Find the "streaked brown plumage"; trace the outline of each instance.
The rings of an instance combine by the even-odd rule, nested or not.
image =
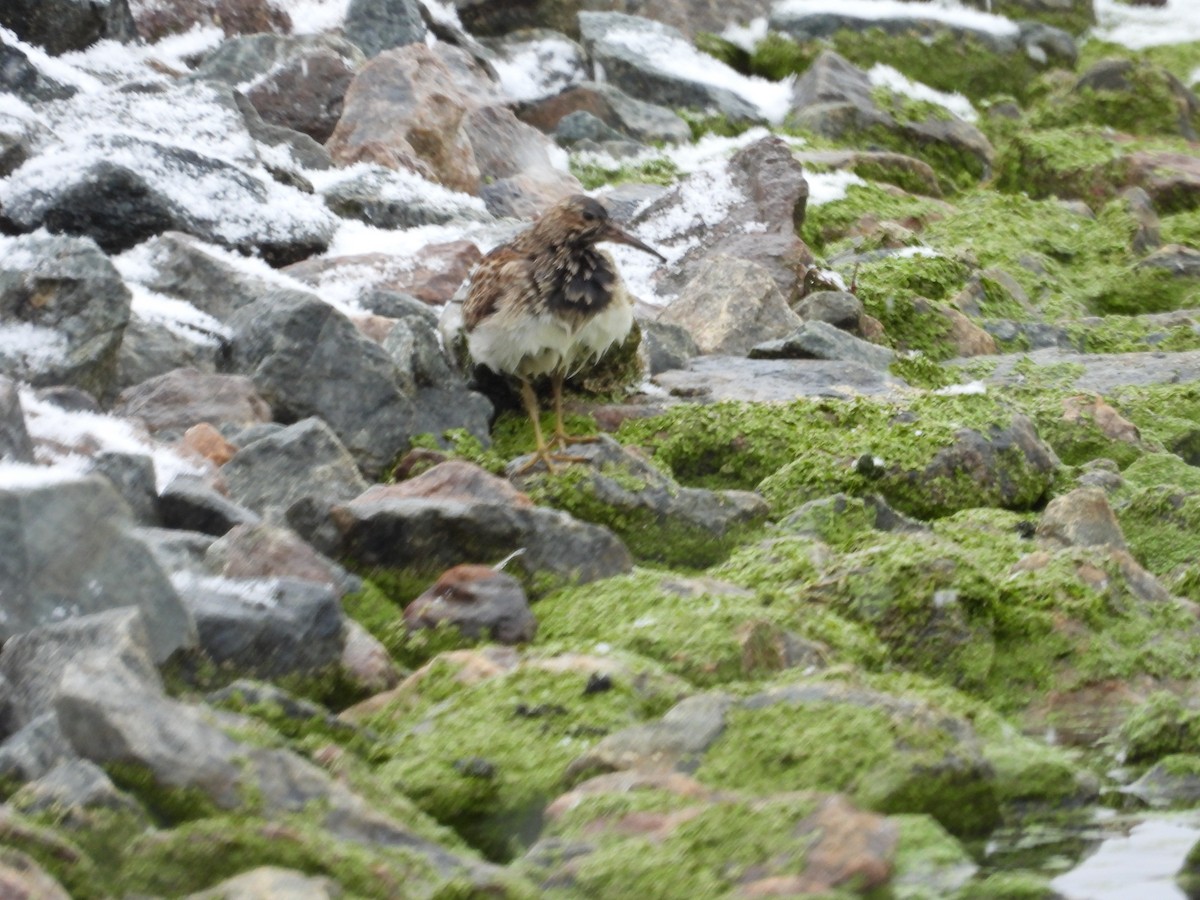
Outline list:
[[[552,456],[541,432],[538,405],[532,381],[547,374],[552,380],[555,415],[554,441],[561,446],[578,439],[566,434],[562,420],[561,397],[563,379],[625,339],[632,326],[632,303],[611,256],[595,246],[601,240],[627,244],[664,259],[658,252],[615,225],[600,202],[584,195],[573,195],[555,205],[509,243],[496,248],[483,258],[473,273],[463,311],[471,358],[500,374],[514,376],[520,381],[523,402],[534,428],[538,459],[551,466]]]

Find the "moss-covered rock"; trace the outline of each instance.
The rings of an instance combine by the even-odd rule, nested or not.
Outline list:
[[[1126,151],[1111,137],[1092,127],[1025,129],[1013,135],[1006,145],[1001,148],[996,163],[995,187],[1002,191],[1025,194],[1038,199],[1052,196],[1077,198],[1089,202],[1105,201],[1113,196],[1125,181],[1127,170]]]

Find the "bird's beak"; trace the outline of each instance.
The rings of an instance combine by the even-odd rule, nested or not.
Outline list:
[[[657,257],[664,262],[668,260],[659,252],[619,227],[615,223],[609,222],[600,236],[598,240],[625,244],[646,252]]]

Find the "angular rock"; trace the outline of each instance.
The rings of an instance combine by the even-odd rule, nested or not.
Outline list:
[[[811,253],[797,235],[804,221],[809,186],[787,143],[770,135],[744,147],[731,157],[723,172],[698,171],[640,209],[629,224],[631,230],[669,256],[674,248],[679,257],[662,275],[660,285],[668,290],[680,291],[714,255],[720,254],[754,262],[767,269],[787,302],[798,295],[803,274],[813,262]]]
[[[330,428],[319,418],[308,418],[245,446],[223,467],[222,472],[233,499],[262,515],[269,524],[285,523],[288,509],[298,501],[307,500],[325,508],[360,495],[367,487],[352,457]]]
[[[1105,395],[1117,387],[1189,382],[1200,378],[1200,351],[1190,350],[1170,353],[1152,352],[1138,352],[1103,354],[1086,354],[1049,348],[1032,351],[1026,354],[1007,354],[994,357],[996,364],[990,375],[984,378],[985,383],[1002,385],[1015,383],[1022,377],[1013,370],[1021,360],[1027,360],[1038,366],[1069,364],[1083,369],[1070,386],[1075,389]]]
[[[751,359],[812,359],[841,360],[859,363],[885,372],[895,357],[895,353],[889,348],[865,341],[822,321],[813,320],[802,323],[799,329],[783,338],[757,345],[748,354]]]
[[[440,571],[461,563],[495,563],[522,549],[511,564],[530,575],[542,572],[584,583],[629,570],[633,564],[623,543],[605,528],[581,522],[562,512],[485,500],[406,497],[400,487],[377,485],[346,505],[334,510],[332,518],[340,533],[338,548],[340,554],[364,564]]]
[[[96,475],[53,483],[29,483],[0,490],[0,543],[9,549],[0,560],[0,593],[5,597],[4,614],[0,619],[0,639],[7,639],[40,625],[120,606],[136,606],[143,612],[155,660],[161,661],[194,640],[194,631],[174,589],[144,544],[132,534],[130,511],[107,480]]]
[[[426,303],[440,305],[451,300],[475,264],[482,258],[482,253],[473,241],[459,240],[426,245],[407,259],[397,261],[393,256],[376,253],[308,260],[288,267],[285,273],[319,288],[326,280],[337,282],[345,269],[351,270],[356,281],[368,281],[370,289],[406,293]]]
[[[1177,277],[1200,277],[1200,250],[1177,244],[1170,244],[1157,249],[1137,264],[1137,268],[1155,268],[1167,270]]]
[[[19,716],[26,721],[0,742],[0,777],[18,783],[25,783],[44,776],[58,766],[76,758],[72,748],[66,739],[53,712],[36,713],[25,710]],[[18,717],[13,711],[10,703],[6,701],[4,713],[5,729],[13,727]]]
[[[311,876],[295,870],[271,866],[260,866],[222,881],[208,890],[187,895],[186,900],[337,900],[343,896],[342,888],[331,878],[323,876]]]
[[[28,103],[66,99],[75,94],[78,89],[55,78],[41,66],[29,58],[27,54],[0,34],[0,88]]]
[[[668,107],[714,108],[733,122],[758,124],[766,118],[758,108],[738,94],[709,82],[698,81],[677,73],[646,53],[645,43],[678,45],[679,52],[689,55],[695,52],[689,40],[677,29],[650,19],[613,12],[585,12],[579,13],[579,28],[582,42],[596,66],[602,69],[605,79],[626,93]],[[726,68],[723,63],[714,60],[709,64],[715,69]]]
[[[220,537],[239,524],[256,525],[261,520],[256,513],[230,500],[200,478],[193,476],[178,476],[159,494],[158,513],[164,526],[171,529],[200,532]]]
[[[511,100],[527,103],[554,95],[586,80],[589,69],[585,53],[580,45],[562,33],[547,29],[533,28],[511,33],[485,42],[491,53],[490,61]],[[544,133],[553,130],[528,121]]]
[[[0,894],[18,900],[70,900],[70,894],[30,856],[11,847],[0,849]]]
[[[456,627],[465,638],[472,640],[484,639],[510,645],[531,642],[537,631],[537,621],[530,610],[527,597],[519,581],[511,576],[487,566],[464,564],[453,567],[442,574],[434,584],[410,603],[404,610],[404,621],[410,631],[435,628],[442,624]]]
[[[698,355],[700,351],[689,331],[684,326],[658,321],[647,321],[639,323],[642,331],[642,349],[647,359],[647,370],[652,376],[672,369],[684,368],[692,357]]]
[[[20,167],[7,181],[0,192],[8,216],[25,231],[40,227],[93,238],[107,253],[123,251],[153,235],[168,230],[180,230],[230,248],[257,253],[279,266],[325,250],[334,231],[335,218],[322,206],[294,189],[218,157],[126,134],[93,134],[51,147]],[[195,187],[194,191],[180,191],[182,183]]]
[[[382,229],[401,229],[433,224],[445,224],[456,220],[481,221],[489,218],[485,206],[476,197],[446,189],[411,172],[372,166],[360,166],[354,174],[323,189],[324,200],[333,211],[344,218],[356,219]]]
[[[112,264],[89,239],[37,234],[12,238],[0,237],[0,332],[8,334],[0,353],[0,372],[35,386],[69,384],[102,397],[109,392],[116,375],[118,349],[130,316],[131,294]]]
[[[521,120],[547,133],[556,131],[565,117],[579,113],[588,113],[619,134],[640,142],[686,143],[692,139],[691,129],[683,119],[669,108],[635,98],[608,82],[585,82],[565,88],[551,97],[518,105],[516,112]]]
[[[95,455],[91,461],[91,472],[106,477],[130,509],[138,525],[153,526],[158,524],[158,496],[153,458],[144,454],[105,451]]]
[[[466,114],[477,104],[460,86],[449,66],[435,52],[421,43],[383,52],[362,67],[346,92],[342,116],[327,144],[334,159],[342,163],[369,161],[394,169],[406,168],[428,176],[451,189],[474,194],[480,189],[480,176],[472,147],[464,131]]]
[[[173,578],[184,604],[195,620],[199,647],[215,664],[231,666],[235,671],[266,678],[294,675],[315,675],[337,664],[341,656],[343,615],[339,601],[340,591],[311,581],[301,581],[293,578],[239,579],[216,577],[200,578],[184,575]]]
[[[794,333],[804,323],[790,308],[767,270],[753,262],[722,255],[714,255],[696,267],[694,276],[677,299],[664,310],[659,320],[686,328],[702,353],[744,354],[762,342]]]
[[[376,57],[382,52],[393,48],[424,41],[426,30],[420,3],[415,0],[351,0],[347,11],[343,30],[346,38],[361,48],[368,57]]]
[[[1072,546],[1101,546],[1124,550],[1126,543],[1121,528],[1104,492],[1096,487],[1084,487],[1056,497],[1048,504],[1038,523],[1037,532],[1039,536],[1057,541]]]
[[[112,0],[99,4],[81,3],[76,0],[13,0],[0,9],[0,25],[13,30],[22,41],[42,47],[50,54],[56,56],[70,51],[83,50],[102,39],[129,41],[137,37],[133,18],[127,0]]]
[[[514,477],[518,487],[538,495],[540,500],[589,521],[612,528],[638,557],[695,567],[719,560],[731,547],[739,530],[763,520],[769,509],[759,495],[745,491],[715,491],[683,487],[635,453],[624,449],[613,439],[603,434],[597,441],[572,446],[570,451],[588,466],[573,465],[560,475],[549,476],[538,470]],[[522,457],[510,463],[510,469],[518,470],[530,459]]]
[[[1127,156],[1128,178],[1130,183],[1145,190],[1159,214],[1167,214],[1194,209],[1200,205],[1200,161],[1190,154],[1170,151],[1138,150]]]
[[[228,579],[257,579],[285,577],[312,582],[341,590],[347,589],[357,580],[334,562],[323,557],[290,530],[264,525],[237,525],[223,536],[209,544],[204,552],[204,562],[212,573]]]
[[[183,368],[174,370],[127,389],[119,395],[113,408],[114,414],[141,419],[151,433],[163,432],[177,436],[198,423],[247,427],[252,424],[272,421],[271,408],[257,391],[252,380],[247,376],[203,373],[194,369]]]
[[[346,317],[312,295],[291,291],[278,291],[237,312],[229,321],[233,332],[233,358],[238,369],[250,376],[279,419],[286,421],[316,416],[326,421],[365,472],[372,476],[395,457],[412,434],[413,405],[399,390],[395,365],[381,347],[362,336]]]
[[[115,389],[123,390],[179,368],[187,368],[210,374],[218,371],[222,367],[226,350],[224,337],[219,327],[209,332],[202,332],[187,326],[174,328],[165,323],[149,320],[135,314],[126,327],[118,354]]]
[[[33,445],[27,430],[16,384],[10,379],[0,376],[0,460],[30,463],[34,461]]]
[[[41,777],[27,785],[12,798],[13,805],[25,812],[53,810],[60,815],[89,808],[118,809],[136,812],[139,808],[131,797],[118,790],[104,770],[86,759],[74,759],[61,763]]]
[[[893,151],[881,150],[855,150],[800,151],[794,155],[802,164],[819,166],[823,168],[857,173],[862,170],[863,178],[893,184],[914,193],[940,198],[943,194],[935,170],[929,164],[912,156]],[[854,95],[858,103],[863,101],[862,95]],[[836,102],[836,91],[829,91]]]
[[[900,396],[906,387],[905,382],[885,372],[856,363],[815,360],[753,360],[726,356],[712,355],[692,358],[685,368],[663,372],[653,378],[654,383],[678,397],[709,401],[740,400],[763,402],[794,400],[799,397],[833,397],[848,398],[865,395]]]

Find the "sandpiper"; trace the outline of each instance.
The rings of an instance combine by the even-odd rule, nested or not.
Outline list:
[[[568,460],[572,457],[552,454],[543,437],[533,380],[546,375],[551,378],[555,418],[554,442],[563,450],[568,443],[583,440],[566,434],[562,416],[562,387],[564,379],[598,358],[628,335],[633,323],[633,304],[610,254],[595,247],[601,241],[624,243],[666,260],[660,253],[614,224],[603,204],[585,195],[573,195],[559,202],[514,239],[488,252],[474,271],[462,312],[471,358],[498,373],[519,379],[522,401],[534,428],[536,455],[530,466],[541,460],[552,470],[552,459]]]

